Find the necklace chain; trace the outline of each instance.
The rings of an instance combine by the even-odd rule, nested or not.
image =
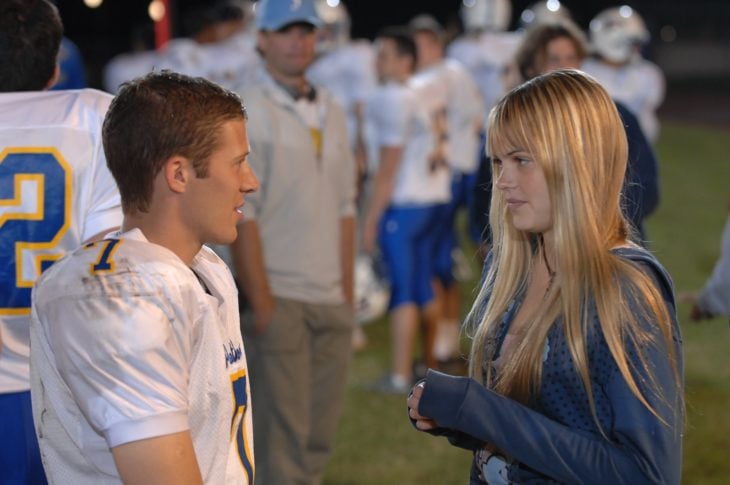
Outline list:
[[[547,270],[548,271],[549,279],[548,285],[546,289],[544,297],[546,297],[551,290],[556,272],[552,269],[548,261],[546,254],[544,241],[542,233],[540,235],[540,251]]]

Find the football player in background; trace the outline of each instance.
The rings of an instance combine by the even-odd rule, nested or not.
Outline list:
[[[121,232],[81,247],[57,263],[45,273],[34,288],[31,330],[32,402],[46,472],[52,482],[80,484],[114,483],[251,484],[254,479],[252,423],[247,365],[239,324],[236,288],[228,267],[204,243],[226,244],[234,241],[245,195],[259,186],[247,161],[249,151],[245,111],[238,96],[206,80],[163,71],[126,83],[111,104],[103,126],[103,143],[109,167],[119,187],[124,215]]]
[[[444,58],[443,29],[433,17],[426,15],[418,15],[409,24],[417,48],[418,62],[417,71],[410,83],[420,102],[429,111],[436,145],[429,156],[432,171],[445,173],[447,197],[440,211],[439,221],[434,228],[437,234],[434,258],[434,287],[437,302],[436,307],[441,316],[435,329],[426,329],[425,348],[425,363],[427,367],[463,362],[459,348],[460,290],[454,274],[454,255],[459,249],[455,228],[456,214],[459,208],[468,204],[471,196],[478,166],[479,133],[485,115],[481,96],[474,80],[468,71],[456,60]]]
[[[389,312],[391,355],[391,371],[373,386],[378,392],[406,394],[412,382],[412,357],[415,338],[421,321],[432,328],[437,324],[434,292],[432,287],[433,263],[437,232],[433,229],[439,218],[440,207],[449,199],[447,174],[430,170],[429,153],[436,144],[427,107],[408,85],[416,65],[416,46],[408,30],[393,27],[381,31],[376,39],[377,70],[381,83],[368,100],[365,111],[367,151],[369,155],[368,198],[363,224],[361,249],[367,253],[373,253],[379,245],[390,278],[391,292]]]
[[[101,124],[112,97],[91,89],[51,92],[45,90],[53,85],[59,73],[57,62],[63,27],[56,7],[46,0],[5,0],[0,7],[0,70],[0,484],[42,484],[45,480],[32,420],[29,372],[29,328],[32,285],[42,272],[55,261],[84,242],[95,239],[119,226],[122,218],[118,190],[106,165],[101,142]]]
[[[649,40],[650,34],[641,16],[628,5],[604,9],[590,22],[589,29],[593,56],[585,60],[581,69],[596,78],[606,89],[614,99],[624,104],[638,118],[643,132],[652,143],[656,143],[660,129],[656,111],[663,101],[666,89],[664,75],[657,65],[642,57],[640,50]]]
[[[327,0],[315,0],[315,6],[323,24],[318,30],[317,57],[307,71],[307,77],[313,83],[329,90],[344,110],[347,118],[348,135],[356,158],[359,188],[366,170],[366,157],[363,139],[363,109],[365,101],[376,86],[375,60],[372,45],[366,40],[353,40],[350,36],[350,17],[344,4],[340,2],[333,6]]]
[[[464,33],[448,45],[447,52],[448,57],[459,61],[469,70],[477,84],[483,100],[485,115],[493,106],[507,91],[504,76],[506,70],[512,59],[521,37],[521,32],[507,32],[511,20],[512,8],[509,0],[477,0],[470,2],[463,2],[459,11]]]

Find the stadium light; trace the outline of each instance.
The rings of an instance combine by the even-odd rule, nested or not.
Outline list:
[[[148,15],[153,21],[158,22],[165,16],[166,11],[165,6],[162,1],[158,0],[153,0],[148,7]]]

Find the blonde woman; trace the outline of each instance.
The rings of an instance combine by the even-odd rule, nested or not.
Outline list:
[[[493,157],[494,183],[490,216],[494,239],[478,297],[468,318],[473,338],[469,377],[449,376],[432,371],[414,388],[408,400],[409,414],[417,429],[449,437],[451,443],[474,451],[471,483],[680,483],[683,412],[683,380],[681,342],[670,277],[651,254],[629,242],[629,227],[620,209],[620,194],[627,162],[627,139],[613,101],[594,79],[576,70],[560,70],[536,78],[514,89],[493,110],[490,117],[489,150]]]

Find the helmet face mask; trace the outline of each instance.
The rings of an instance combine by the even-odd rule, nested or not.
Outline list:
[[[592,47],[595,52],[607,61],[619,64],[629,63],[638,53],[638,48],[649,40],[649,33],[640,15],[628,6],[623,6],[607,9],[599,13],[590,23],[590,32]]]
[[[464,29],[467,32],[491,31],[498,32],[506,31],[510,24],[512,11],[510,0],[463,0],[460,10],[460,14]]]

